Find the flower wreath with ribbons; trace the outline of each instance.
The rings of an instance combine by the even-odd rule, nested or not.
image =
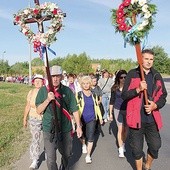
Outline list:
[[[153,15],[155,15],[157,11],[156,5],[147,3],[147,0],[122,0],[124,1],[120,4],[118,9],[112,9],[112,24],[114,25],[116,32],[120,32],[123,35],[125,43],[129,43],[132,45],[138,44],[139,43],[146,38],[151,28],[152,29],[153,27],[153,21],[154,23]],[[137,19],[140,19],[140,21],[137,21]]]
[[[20,26],[21,27],[20,31],[27,37],[29,41],[33,43],[34,47],[34,52],[36,52],[40,50],[41,46],[50,46],[51,43],[55,41],[56,41],[56,33],[59,32],[62,26],[63,19],[64,17],[63,13],[55,3],[47,2],[43,3],[45,4],[37,5],[33,8],[27,8],[23,10],[21,10],[16,14],[14,14],[14,22],[15,24]],[[35,34],[30,28],[28,24],[26,24],[27,19],[35,18],[34,19],[35,21],[41,25],[41,21],[42,22],[46,19],[41,19],[40,16],[50,16],[51,18],[50,22],[50,26],[47,27],[47,31],[43,33],[39,31]]]

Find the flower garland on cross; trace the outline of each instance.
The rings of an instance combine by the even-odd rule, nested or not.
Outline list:
[[[42,49],[41,47],[48,46],[55,41],[56,41],[56,33],[60,31],[61,27],[63,26],[62,24],[64,16],[63,13],[55,3],[47,2],[43,3],[45,4],[37,5],[33,8],[27,8],[23,10],[21,10],[16,14],[14,14],[14,22],[15,24],[20,26],[21,27],[20,31],[26,36],[29,41],[33,43],[34,48],[34,52],[39,52],[41,57]],[[40,27],[39,28],[38,33],[34,33],[27,24],[26,20],[31,18],[33,18],[35,22],[37,22],[38,23]],[[41,23],[47,18],[45,17],[41,17],[42,15],[47,17],[50,16],[51,18],[50,22],[50,26],[47,27],[47,31],[46,32],[42,32]]]
[[[156,14],[157,10],[156,5],[147,3],[147,0],[125,0],[120,4],[118,9],[112,9],[112,23],[115,28],[116,33],[117,32],[119,32],[123,35],[125,43],[129,43],[132,45],[134,45],[140,43],[148,34],[151,28],[152,30],[153,26],[153,22],[154,22],[153,16]],[[140,18],[140,21],[136,22],[136,18],[137,16],[139,20]]]

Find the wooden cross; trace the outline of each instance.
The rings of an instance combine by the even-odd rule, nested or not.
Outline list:
[[[41,14],[39,15],[35,18],[30,18],[26,19],[25,23],[27,24],[27,23],[31,24],[29,23],[37,23],[38,25],[38,29],[40,33],[44,33],[44,31],[43,22],[46,21],[51,20],[52,17],[50,16],[42,16]],[[45,63],[46,63],[45,65],[46,71],[48,82],[49,87],[49,91],[54,92],[54,90],[51,77],[50,72],[49,66],[48,55],[46,46],[44,47],[45,51]],[[53,113],[54,117],[55,131],[53,131],[59,134],[61,133],[61,129],[60,124],[57,117],[56,112],[56,107],[55,100],[52,100]],[[34,2],[36,5],[40,5],[39,0],[34,0]],[[63,16],[66,17],[66,15],[64,12]]]
[[[135,43],[135,48],[138,62],[140,70],[141,78],[143,80],[145,80],[143,67],[142,64],[143,60],[142,62],[142,55],[140,43],[136,44]],[[148,105],[148,98],[147,91],[145,88],[144,93],[145,104]],[[136,17],[135,13],[132,17],[132,22],[135,26],[136,22]]]

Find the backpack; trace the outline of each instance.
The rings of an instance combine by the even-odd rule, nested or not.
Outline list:
[[[78,94],[78,100],[81,108],[82,106],[82,101],[81,103],[82,99],[82,95],[83,95],[82,91],[79,91]],[[98,105],[96,99],[96,95],[97,94],[93,93],[92,94],[95,100],[94,99],[95,102],[96,107]]]

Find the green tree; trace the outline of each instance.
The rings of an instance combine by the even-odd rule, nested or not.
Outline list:
[[[31,61],[31,65],[34,66],[43,66],[44,64],[44,62],[38,57],[36,58],[35,58]]]
[[[50,67],[51,66],[56,65],[62,66],[63,62],[64,62],[65,58],[58,57],[50,61],[49,62]]]
[[[167,53],[165,52],[163,48],[159,46],[156,46],[152,48],[152,49],[154,53],[155,58],[154,59],[154,68],[161,73],[163,73],[170,74],[170,58],[169,58]]]
[[[0,74],[4,75],[5,73],[5,75],[9,73],[8,72],[10,68],[10,67],[7,60],[6,61],[2,60],[0,60]]]
[[[65,59],[62,65],[63,70],[66,70],[67,73],[71,73],[78,74],[81,72],[82,73],[89,73],[93,71],[91,67],[91,59],[85,54],[87,53],[82,53],[79,55],[74,54],[72,55],[68,55]]]

